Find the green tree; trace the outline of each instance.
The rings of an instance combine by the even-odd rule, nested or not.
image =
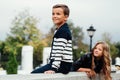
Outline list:
[[[0,53],[2,54],[3,53],[4,43],[3,41],[0,41]],[[0,56],[1,56],[1,55],[0,54]]]
[[[39,21],[38,19],[33,16],[30,15],[28,11],[24,11],[20,13],[19,12],[18,16],[16,16],[12,23],[14,25],[11,27],[11,31],[10,31],[12,36],[14,37],[18,37],[20,39],[18,40],[25,41],[22,43],[28,44],[29,41],[40,41],[42,34],[41,34],[39,29],[37,29],[37,25]]]
[[[88,45],[84,43],[83,44],[84,34],[82,28],[79,26],[75,26],[71,20],[67,20],[69,21],[67,22],[69,26],[72,33],[73,49],[73,59],[76,60],[82,55],[87,52],[88,52]]]
[[[20,65],[21,59],[21,52],[22,46],[26,45],[30,45],[34,47],[33,58],[34,58],[33,60],[34,64],[33,62],[34,67],[35,67],[41,63],[42,61],[42,53],[43,45],[41,41],[42,33],[40,33],[40,31],[37,27],[37,25],[39,21],[40,20],[35,17],[30,15],[29,11],[25,10],[25,11],[20,12],[14,19],[12,22],[12,27],[10,28],[10,32],[7,36],[6,41],[5,39],[5,43],[8,43],[11,45],[14,45],[15,47],[17,59]],[[4,53],[7,53],[7,51],[9,48],[9,46],[8,48],[6,44],[5,44]]]
[[[111,36],[109,33],[106,32],[102,34],[102,40],[108,43],[110,47],[110,53],[113,60],[115,57],[117,57],[118,50],[115,46],[115,44],[111,42],[112,37]]]
[[[45,34],[45,36],[42,40],[43,43],[46,43],[44,45],[48,47],[49,46],[50,48],[53,37],[55,29],[55,25],[53,25],[53,26],[47,34]]]
[[[120,57],[120,42],[116,42],[115,45],[115,46],[118,50],[117,56]]]
[[[14,49],[11,48],[10,52],[9,50],[9,61],[7,63],[7,68],[6,66],[7,74],[17,74],[18,63],[17,62]]]
[[[1,42],[0,45],[1,47],[0,48],[2,53],[1,54],[2,58],[1,56],[2,59],[1,60],[3,61],[4,58],[3,57],[4,54],[7,54],[6,58],[7,56],[7,58],[6,62],[2,62],[2,66],[5,70],[6,69],[8,74],[17,74],[17,68],[18,64],[16,58],[16,56],[15,56],[17,52],[16,51],[16,46],[15,45],[11,45],[11,43],[9,42]],[[5,68],[4,65],[6,64],[7,61],[7,64]],[[9,53],[10,54],[8,54],[8,53]],[[9,55],[9,58],[8,56]]]
[[[0,67],[2,67],[2,59],[3,47],[3,43],[4,42],[0,41]]]
[[[0,64],[3,69],[5,69],[6,65],[5,67],[7,60],[8,62],[8,56],[7,58],[8,54],[6,54],[8,53],[4,54],[4,50],[3,50],[5,46],[5,43],[2,41],[0,41]]]

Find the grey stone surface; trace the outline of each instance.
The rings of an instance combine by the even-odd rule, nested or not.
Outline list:
[[[0,75],[0,80],[91,80],[87,77],[86,73],[82,72],[70,72],[69,74],[65,75],[60,73],[54,74],[18,74],[16,75],[17,74],[7,75]],[[112,80],[120,80],[120,73],[111,73],[112,77]],[[99,80],[98,78],[97,80]]]

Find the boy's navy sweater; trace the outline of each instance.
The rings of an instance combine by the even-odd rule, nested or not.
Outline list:
[[[58,29],[54,35],[52,45],[50,56],[50,60],[53,60],[52,65],[52,70],[57,71],[55,72],[68,73],[70,71],[71,65],[73,61],[72,48],[72,40],[71,33],[67,24],[66,22],[65,24],[64,24]]]

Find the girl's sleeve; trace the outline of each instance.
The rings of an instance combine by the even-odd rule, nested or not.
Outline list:
[[[75,71],[76,71],[80,68],[83,67],[83,66],[85,62],[85,55],[84,55],[77,60],[78,61],[73,62],[72,70]]]

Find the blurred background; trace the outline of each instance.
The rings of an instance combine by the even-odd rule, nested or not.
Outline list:
[[[45,47],[49,47],[51,46],[51,42],[55,28],[51,18],[52,14],[52,6],[56,4],[61,3],[68,5],[70,9],[70,14],[69,18],[67,22],[69,25],[72,33],[73,39],[73,55],[74,61],[78,59],[79,57],[87,52],[89,52],[90,40],[89,34],[87,33],[87,29],[89,29],[91,25],[95,30],[94,34],[92,38],[92,43],[91,43],[94,47],[94,44],[98,41],[103,41],[107,42],[110,46],[112,60],[112,64],[116,65],[115,64],[115,59],[116,57],[120,57],[120,36],[119,38],[120,32],[120,11],[119,6],[120,0],[114,0],[116,1],[110,0],[102,0],[98,1],[94,0],[74,0],[76,1],[70,0],[0,0],[0,51],[0,65],[1,69],[8,69],[7,65],[11,58],[9,58],[14,56],[14,60],[16,65],[21,65],[21,50],[24,45],[29,45],[33,46],[34,50],[33,55],[33,66],[34,68],[43,63],[43,50]]]

